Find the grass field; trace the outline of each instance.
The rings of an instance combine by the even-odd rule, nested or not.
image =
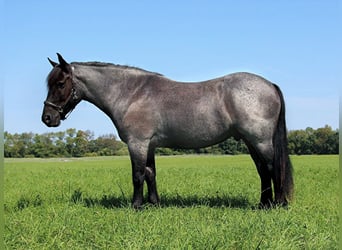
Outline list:
[[[279,208],[266,211],[255,209],[259,199],[259,178],[253,163],[249,156],[178,156],[176,157],[157,157],[157,177],[161,203],[159,207],[146,206],[140,211],[131,210],[130,203],[132,188],[130,163],[128,157],[84,158],[76,159],[5,159],[5,188],[4,192],[5,216],[5,248],[10,249],[338,249],[338,156],[295,156],[291,158],[294,166],[295,176],[295,195],[294,200],[287,209]]]

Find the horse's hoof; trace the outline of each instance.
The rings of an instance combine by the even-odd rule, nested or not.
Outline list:
[[[274,204],[274,206],[284,208],[288,208],[288,203],[286,199],[281,201],[276,201]]]
[[[260,202],[258,205],[258,209],[266,209],[264,210],[270,209],[274,207],[273,201],[268,200],[266,201]]]
[[[160,204],[160,200],[158,196],[151,196],[148,198],[148,202],[154,205],[156,205]]]
[[[136,209],[137,210],[143,209],[142,208],[142,202],[140,201],[134,201],[136,202],[132,202],[132,208]]]

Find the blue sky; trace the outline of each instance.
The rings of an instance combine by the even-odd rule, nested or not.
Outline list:
[[[3,88],[4,110],[4,129],[12,133],[31,132],[40,133],[63,130],[73,128],[93,131],[96,136],[111,133],[116,133],[110,120],[100,110],[88,103],[81,102],[67,120],[58,128],[47,128],[40,120],[43,105],[47,92],[45,80],[51,68],[46,57],[56,60],[56,52],[61,53],[67,61],[99,61],[130,65],[161,73],[169,78],[181,81],[200,81],[239,71],[246,71],[259,74],[280,86],[284,94],[287,108],[287,123],[289,129],[304,129],[308,127],[319,128],[326,124],[331,125],[334,129],[338,127],[342,48],[341,29],[341,3],[334,1],[301,0],[297,1],[177,1],[74,1],[26,1],[8,0],[3,3],[2,14],[4,34],[2,40],[2,68],[5,84]]]

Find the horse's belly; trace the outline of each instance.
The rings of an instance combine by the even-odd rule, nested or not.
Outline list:
[[[163,135],[159,138],[161,139],[158,146],[164,147],[181,148],[189,149],[194,148],[201,148],[210,146],[221,142],[228,138],[229,136],[233,135],[232,132],[227,124],[203,123],[198,122],[198,123],[189,122],[188,124],[184,124],[181,126],[178,124],[170,128],[162,133]]]
[[[160,122],[161,126],[160,135],[160,146],[166,147],[183,148],[200,148],[210,146],[221,142],[231,135],[231,118],[220,95],[210,92],[195,99],[187,100],[177,103],[171,108],[164,109],[160,116]]]

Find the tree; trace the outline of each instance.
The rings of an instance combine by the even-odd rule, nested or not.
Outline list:
[[[314,141],[313,129],[312,128],[308,128],[305,130],[298,130],[290,131],[288,134],[288,145],[290,153],[299,155],[306,154],[311,154],[313,153]]]
[[[24,157],[29,154],[31,154],[31,151],[33,143],[33,133],[27,133],[17,134],[11,135],[10,133],[6,132],[4,134],[4,156],[7,157],[16,157],[20,158]]]
[[[229,138],[223,142],[219,144],[219,148],[220,148],[222,153],[225,154],[232,154],[232,155],[244,153],[248,153],[248,151],[247,147],[243,141],[241,140],[236,140],[233,138]]]
[[[53,150],[54,146],[50,137],[48,133],[43,134],[41,135],[37,134],[36,133],[33,139],[34,143],[32,151],[35,157],[45,158],[48,157],[53,157],[54,155]]]
[[[124,145],[116,140],[116,138],[114,134],[108,134],[99,137],[91,142],[90,148],[90,152],[95,153],[100,156],[104,156],[115,155],[117,151],[118,151],[124,147]]]
[[[337,154],[338,152],[338,143],[339,145],[338,131],[333,131],[331,127],[327,125],[323,128],[319,128],[314,132],[315,140],[315,152],[313,153],[320,154]]]
[[[86,132],[81,130],[78,130],[74,139],[74,144],[73,157],[80,157],[85,156],[83,155],[87,152],[88,142],[88,137]]]
[[[54,134],[55,140],[54,144],[56,148],[55,153],[56,151],[56,155],[61,157],[63,156],[67,156],[68,154],[66,147],[66,132],[64,131],[59,131],[61,132],[57,132]]]

